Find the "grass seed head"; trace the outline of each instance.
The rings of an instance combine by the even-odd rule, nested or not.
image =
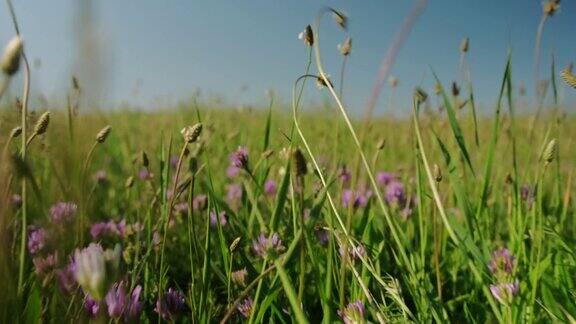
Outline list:
[[[572,72],[572,65],[569,66],[569,67],[561,71],[560,75],[566,84],[575,89],[576,89],[576,77]]]
[[[340,44],[338,44],[338,49],[343,56],[348,56],[351,52],[352,44],[352,40],[350,36],[349,36]]]
[[[134,182],[134,178],[133,176],[130,176],[126,179],[125,184],[125,188],[131,188],[133,186]]]
[[[334,20],[342,29],[347,30],[348,22],[348,18],[344,13],[340,11],[334,10],[333,13],[333,18]]]
[[[455,97],[459,96],[460,92],[460,89],[457,83],[456,82],[452,82],[452,95]]]
[[[547,145],[544,151],[543,157],[546,164],[547,164],[551,163],[554,159],[557,151],[557,141],[554,137]]]
[[[49,125],[50,119],[50,113],[48,110],[47,112],[43,113],[38,120],[34,128],[34,135],[41,135],[45,133]]]
[[[141,153],[142,163],[144,167],[148,167],[149,165],[149,159],[145,151],[142,151]]]
[[[312,29],[310,25],[307,25],[304,30],[300,34],[299,32],[298,38],[302,40],[308,46],[313,46],[314,42],[313,30]]]
[[[414,91],[414,97],[418,103],[423,103],[427,100],[428,96],[428,95],[424,90],[419,87],[417,87]]]
[[[398,78],[394,76],[390,76],[388,80],[390,87],[395,88],[397,87],[399,82]]]
[[[11,76],[15,74],[18,70],[20,65],[20,60],[22,55],[23,47],[23,42],[20,36],[16,36],[12,38],[5,48],[4,53],[0,62],[0,66],[2,70],[7,76]]]
[[[462,41],[460,45],[460,51],[463,53],[467,53],[469,49],[469,38],[467,37],[465,37]]]
[[[327,81],[328,81],[328,84],[327,84],[324,78],[320,75],[319,74],[316,78],[316,84],[319,89],[326,87],[328,87],[328,85],[329,83],[332,88],[333,88],[333,84],[328,75],[325,76]]]
[[[292,156],[294,165],[294,169],[296,176],[301,177],[307,174],[307,165],[306,160],[303,154],[300,149],[299,150],[298,148],[293,151]]]
[[[437,183],[439,183],[441,182],[443,177],[442,174],[440,167],[436,164],[434,164],[434,172],[433,170],[434,177]]]
[[[10,134],[10,138],[16,138],[21,135],[22,131],[22,129],[19,125],[18,127],[13,128]]]
[[[107,125],[97,133],[96,137],[96,141],[99,143],[101,143],[105,142],[105,141],[112,129],[110,125]]]
[[[546,15],[551,17],[552,16],[560,9],[560,0],[549,0],[543,4],[543,13]]]
[[[181,132],[186,143],[192,143],[196,141],[200,135],[202,131],[203,126],[202,123],[198,123],[192,126],[187,126],[183,128]]]
[[[381,138],[378,142],[376,148],[378,149],[376,150],[380,150],[384,149],[384,148],[386,144],[386,140],[385,138]]]
[[[235,238],[233,242],[231,244],[229,248],[230,250],[230,252],[234,252],[238,247],[241,240],[241,237],[236,237],[238,238]]]

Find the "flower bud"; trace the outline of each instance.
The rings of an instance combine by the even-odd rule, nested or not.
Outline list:
[[[21,37],[15,36],[8,44],[5,49],[2,58],[0,62],[0,66],[2,70],[6,75],[11,76],[15,74],[19,70],[20,60],[23,49],[23,43]]]

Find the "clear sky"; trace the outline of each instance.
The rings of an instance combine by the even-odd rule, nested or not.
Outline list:
[[[29,58],[37,63],[33,72],[35,95],[41,93],[51,99],[62,98],[63,92],[70,84],[70,75],[81,65],[89,65],[88,74],[97,76],[104,95],[101,102],[116,107],[124,103],[149,108],[188,99],[197,88],[204,94],[220,94],[233,104],[264,103],[266,89],[273,89],[287,102],[293,82],[303,71],[308,52],[297,36],[306,24],[311,23],[320,7],[327,5],[344,10],[350,16],[350,33],[353,39],[353,52],[349,62],[344,96],[351,110],[357,112],[364,110],[380,62],[395,33],[412,5],[413,1],[281,1],[259,0],[230,1],[150,0],[104,0],[92,1],[96,34],[102,46],[94,50],[99,56],[98,64],[79,58],[78,43],[80,23],[87,19],[80,15],[80,0],[53,0],[47,1],[13,0],[19,18]],[[430,66],[434,69],[446,85],[458,77],[459,45],[464,36],[470,37],[469,61],[478,100],[487,109],[495,102],[508,48],[513,50],[513,75],[516,86],[523,82],[528,90],[532,89],[535,32],[541,15],[541,2],[537,0],[431,0],[402,49],[392,72],[401,82],[394,99],[396,112],[409,106],[411,92],[416,84],[431,91],[433,83]],[[576,1],[566,0],[561,3],[561,11],[546,23],[542,43],[542,77],[549,76],[550,56],[554,53],[561,68],[576,60]],[[339,73],[340,57],[335,47],[345,36],[327,19],[321,31],[323,53],[326,67],[335,80]],[[0,43],[6,43],[13,32],[4,3],[0,7]],[[378,101],[377,112],[390,111],[387,105],[390,92],[386,89]],[[562,93],[569,104],[574,105],[576,94],[563,86]],[[309,101],[321,102],[323,98],[312,86],[307,97]]]

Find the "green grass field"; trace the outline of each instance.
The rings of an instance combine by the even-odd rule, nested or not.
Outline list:
[[[193,102],[176,109],[151,112],[128,111],[76,111],[73,106],[50,110],[49,119],[43,111],[28,112],[26,99],[16,108],[7,105],[0,110],[0,144],[3,151],[0,163],[0,321],[30,323],[86,322],[101,323],[143,322],[354,323],[379,322],[529,323],[576,322],[576,227],[574,207],[574,119],[557,100],[558,87],[566,87],[555,68],[538,114],[527,112],[528,108],[517,103],[512,58],[503,58],[503,75],[493,77],[502,87],[495,103],[480,114],[474,104],[472,87],[455,94],[436,85],[436,94],[415,90],[412,110],[402,118],[349,118],[345,107],[323,72],[317,43],[310,50],[320,74],[310,75],[325,86],[318,90],[306,77],[295,85],[293,105],[235,111],[209,102]],[[326,109],[299,113],[301,92],[322,91],[332,100]],[[571,71],[562,72],[570,86]]]

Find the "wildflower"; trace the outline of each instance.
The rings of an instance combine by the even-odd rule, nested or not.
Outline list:
[[[55,273],[58,285],[61,291],[65,293],[70,293],[76,286],[76,282],[74,277],[75,269],[75,264],[73,260],[67,265],[63,268],[55,270]]]
[[[143,168],[139,171],[138,176],[141,179],[139,180],[145,181],[151,179],[153,176],[147,168]]]
[[[74,262],[76,266],[75,271],[75,279],[85,292],[97,300],[101,300],[106,289],[105,285],[108,275],[114,274],[107,272],[112,272],[118,268],[120,257],[120,247],[118,244],[114,250],[106,250],[105,252],[99,244],[91,243],[88,247],[81,250],[76,249],[74,256]]]
[[[342,203],[345,208],[347,208],[351,206],[355,209],[359,208],[363,208],[367,206],[368,202],[372,195],[372,190],[360,190],[355,192],[349,189],[345,189],[342,194]]]
[[[94,240],[103,236],[111,236],[109,237],[116,236],[122,238],[126,237],[127,233],[127,229],[126,220],[122,219],[121,221],[117,222],[113,220],[110,220],[106,222],[102,222],[96,223],[91,226],[90,233]]]
[[[200,195],[195,196],[192,203],[193,209],[195,211],[200,211],[205,209],[207,205],[207,196],[203,194],[198,194]]]
[[[99,302],[93,298],[89,295],[86,295],[84,301],[84,307],[90,318],[96,318],[99,312]]]
[[[106,171],[102,170],[99,170],[94,174],[94,178],[97,183],[101,185],[102,185],[108,182],[108,177]]]
[[[170,166],[174,169],[176,169],[179,161],[179,156],[177,155],[172,155],[170,158]]]
[[[248,166],[248,151],[246,147],[242,146],[239,146],[237,150],[230,155],[229,158],[231,165],[237,168],[242,169],[246,169]]]
[[[266,195],[270,197],[274,197],[276,193],[277,189],[277,186],[275,181],[271,179],[269,179],[265,182],[264,187],[264,191]]]
[[[183,294],[179,291],[172,288],[169,288],[167,292],[163,296],[157,300],[155,309],[153,310],[157,313],[163,318],[168,321],[174,321],[179,314],[184,308],[185,302],[185,298]]]
[[[226,197],[226,201],[231,205],[235,205],[241,199],[243,194],[242,187],[240,184],[230,184],[226,186],[227,193]]]
[[[23,48],[23,42],[21,36],[16,36],[12,38],[5,48],[4,53],[0,61],[0,67],[7,76],[11,76],[15,74],[18,70],[20,65],[20,59],[22,54]]]
[[[17,194],[13,194],[10,198],[10,202],[11,204],[14,209],[19,209],[22,205],[22,200],[21,196]]]
[[[47,274],[56,264],[57,258],[55,254],[50,254],[45,257],[36,257],[32,260],[34,265],[36,274],[41,275]]]
[[[348,187],[350,183],[352,175],[345,165],[343,165],[339,170],[338,175],[343,187]]]
[[[516,259],[512,256],[507,248],[499,248],[492,253],[492,257],[488,265],[490,272],[495,275],[503,274],[506,275],[511,275],[515,269],[516,263]]]
[[[383,187],[387,186],[390,182],[392,182],[395,178],[394,174],[393,174],[389,172],[382,171],[377,173],[376,178],[378,184]]]
[[[108,311],[108,315],[112,318],[119,318],[123,313],[127,303],[126,296],[126,292],[124,286],[124,284],[121,280],[121,282],[114,284],[106,296],[105,299],[107,306]]]
[[[535,200],[535,192],[534,187],[533,187],[529,185],[522,185],[520,189],[521,198],[527,205],[530,209]]]
[[[365,315],[365,309],[364,305],[359,299],[354,302],[349,304],[342,310],[338,310],[338,315],[341,317],[345,324],[350,324],[365,323],[364,317]]]
[[[328,231],[320,227],[315,229],[315,235],[318,241],[321,246],[325,247],[327,246],[329,242],[329,238]]]
[[[262,232],[258,237],[253,243],[253,249],[256,254],[263,258],[272,257],[276,256],[280,253],[285,249],[279,236],[278,233],[273,233],[270,237],[266,237]]]
[[[232,165],[231,165],[227,168],[226,173],[227,177],[232,179],[233,178],[234,178],[239,174],[240,170],[241,169]]]
[[[142,289],[142,285],[137,285],[133,290],[131,294],[130,299],[127,304],[125,310],[125,317],[127,321],[137,321],[139,318],[142,311],[143,305],[141,301],[140,302],[140,297]]]
[[[313,45],[314,41],[313,31],[310,25],[307,25],[304,30],[300,34],[299,32],[298,38],[303,41],[306,45],[311,47]]]
[[[38,228],[36,229],[32,229],[29,234],[28,237],[28,249],[31,254],[35,254],[39,252],[44,248],[46,241],[46,231],[42,228]]]
[[[397,181],[391,181],[386,188],[385,196],[385,200],[390,204],[397,204],[402,205],[406,200],[406,198],[403,184],[401,182]]]
[[[187,214],[188,212],[188,203],[184,202],[179,203],[174,205],[174,210],[179,213],[183,215]]]
[[[518,280],[513,281],[515,282],[510,283],[506,283],[490,284],[490,290],[494,298],[503,304],[508,305],[512,302],[513,298],[518,294],[519,290],[519,284]]]
[[[231,273],[231,281],[241,286],[245,286],[246,285],[245,281],[248,273],[246,269],[247,268],[242,268],[242,269],[235,271]]]
[[[237,307],[237,309],[241,315],[245,318],[249,318],[251,314],[253,306],[253,301],[251,297],[249,297],[241,301]]]
[[[226,213],[225,211],[221,211],[217,216],[215,209],[210,212],[210,225],[212,228],[216,228],[219,222],[222,227],[224,227],[227,223]]]
[[[342,257],[347,257],[354,261],[356,261],[363,257],[365,257],[367,253],[365,246],[363,244],[359,244],[356,246],[349,246],[346,252],[342,247],[339,248],[339,252]]]
[[[76,213],[77,209],[77,205],[72,202],[59,202],[55,204],[50,208],[50,213],[51,217],[54,222],[69,221],[73,218]]]

